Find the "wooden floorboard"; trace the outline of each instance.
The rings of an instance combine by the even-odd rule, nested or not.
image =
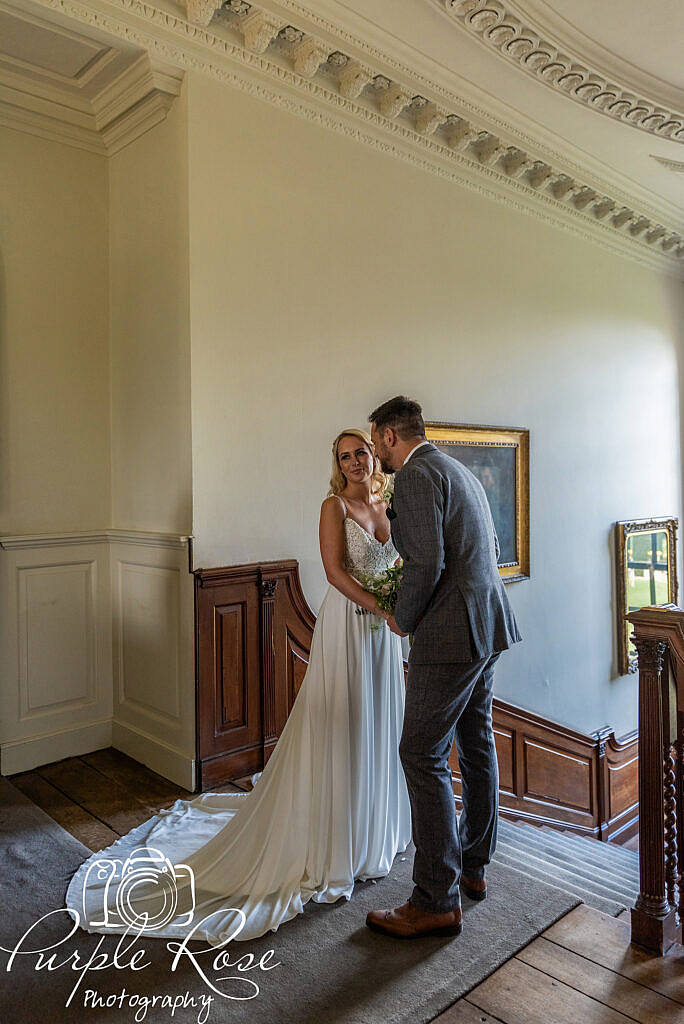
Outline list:
[[[70,758],[52,765],[41,767],[37,772],[63,793],[109,827],[119,835],[126,833],[152,816],[156,809],[139,798],[132,789],[104,775],[78,758]]]
[[[684,1017],[681,1005],[667,997],[627,978],[547,939],[542,936],[519,952],[517,958],[532,967],[643,1024],[670,1024],[680,1014]]]
[[[635,982],[646,986],[684,1006],[684,949],[677,945],[665,957],[657,957],[630,945],[630,921],[623,919],[618,920],[601,914],[584,905],[580,905],[548,929],[544,934],[545,938]]]
[[[469,993],[466,1000],[486,1013],[490,1013],[509,1024],[579,1024],[628,1024],[633,1019],[552,977],[514,957],[500,967],[495,973]]]
[[[598,1024],[617,1024],[629,1021],[641,1024],[684,1024],[684,947],[676,946],[664,957],[653,956],[630,946],[630,919],[619,921],[581,904],[549,928],[464,997],[434,1020],[433,1024]]]
[[[116,841],[118,834],[101,821],[97,819],[35,772],[27,772],[20,775],[11,777],[10,781],[15,786],[66,830],[93,852],[97,852]]]
[[[133,791],[137,797],[148,805],[158,809],[169,806],[177,799],[189,799],[193,796],[191,792],[171,782],[112,747],[81,756],[80,760],[114,781]]]

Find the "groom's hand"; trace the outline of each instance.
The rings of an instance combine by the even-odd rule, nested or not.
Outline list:
[[[409,635],[400,630],[393,615],[390,615],[387,620],[387,624],[392,632],[401,637]]]

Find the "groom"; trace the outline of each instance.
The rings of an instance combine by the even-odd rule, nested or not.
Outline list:
[[[461,932],[460,889],[473,900],[486,898],[485,865],[490,862],[496,843],[498,804],[498,771],[491,716],[494,669],[501,652],[521,638],[498,571],[499,544],[484,489],[469,469],[426,440],[421,405],[400,395],[371,412],[371,436],[384,471],[396,473],[394,497],[388,512],[393,543],[404,561],[404,574],[390,628],[400,635],[414,633],[409,659],[404,724],[399,750],[410,797],[415,854],[412,893],[407,903],[395,909],[370,911],[367,926],[394,936],[410,938],[431,934],[454,935]],[[448,758],[455,738],[462,781],[463,814],[457,819]]]

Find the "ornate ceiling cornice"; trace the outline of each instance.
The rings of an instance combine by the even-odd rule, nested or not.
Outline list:
[[[169,0],[160,0],[164,8],[134,0],[37,0],[43,6],[145,47],[154,58],[210,75],[249,94],[503,204],[646,265],[682,276],[684,265],[684,230],[618,189],[583,171],[502,121],[491,116],[388,55],[330,24],[296,0],[267,0],[269,7],[231,0],[217,14],[218,0],[188,0],[188,18],[175,14]]]
[[[595,66],[566,46],[543,35],[518,14],[513,3],[496,0],[430,0],[451,15],[453,21],[494,51],[537,80],[588,108],[657,137],[684,144],[684,114],[667,108],[657,100],[634,91],[629,85],[617,83],[609,72]]]

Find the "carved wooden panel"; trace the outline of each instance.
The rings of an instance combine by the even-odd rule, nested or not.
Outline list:
[[[538,742],[526,738],[524,742],[524,764],[525,780],[524,795],[554,802],[591,814],[593,810],[592,791],[592,763],[590,757],[580,757],[559,749],[546,743]]]
[[[245,775],[260,768],[262,759],[262,721],[258,619],[259,611],[258,591],[254,579],[244,575],[233,577],[196,573],[195,591],[196,607],[197,736],[200,788],[218,784],[231,776]]]
[[[197,571],[195,575],[196,618],[197,730],[199,789],[204,790],[261,770],[276,745],[304,675],[315,620],[301,591],[296,563],[292,560]]]
[[[599,758],[605,802],[603,817],[605,824],[605,838],[623,842],[637,833],[639,809],[638,768],[638,735],[636,731],[618,741],[613,734],[608,736],[604,744],[603,756]]]
[[[245,602],[239,602],[232,605],[218,606],[214,608],[217,664],[217,682],[216,693],[217,699],[216,718],[219,731],[247,726],[248,713],[247,672],[245,635],[246,627]]]
[[[618,815],[632,807],[635,803],[634,797],[638,792],[638,758],[636,755],[622,765],[609,765],[609,793],[611,817]]]

